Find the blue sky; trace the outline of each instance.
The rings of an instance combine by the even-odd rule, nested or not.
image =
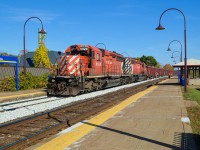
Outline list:
[[[200,8],[200,0],[50,0],[34,0],[30,1],[24,0],[0,0],[0,22],[1,26],[0,31],[0,52],[6,52],[12,54],[18,55],[23,48],[23,29],[25,21],[30,17],[34,16],[38,17],[43,21],[44,27],[47,33],[46,40],[46,47],[50,50],[62,51],[64,52],[67,47],[74,44],[95,45],[98,43],[104,43],[107,49],[113,51],[120,53],[126,52],[130,57],[140,57],[143,55],[155,57],[157,61],[164,65],[167,63],[173,64],[173,59],[171,59],[171,52],[167,52],[166,50],[170,41],[175,40],[179,40],[183,45],[183,53],[184,51],[184,37],[183,16],[177,11],[169,11],[162,17],[162,25],[167,29],[163,31],[156,31],[155,29],[158,25],[159,18],[162,12],[169,8],[176,8],[182,10],[186,17],[187,37],[187,48],[188,58],[200,59],[200,50],[199,46],[200,40]],[[40,22],[34,18],[28,21],[26,28],[26,49],[30,51],[35,51],[38,46],[38,30],[41,26]],[[169,47],[174,51],[180,51],[180,44],[175,42]],[[98,46],[104,48],[103,44]],[[178,62],[179,58],[177,57],[176,61]]]

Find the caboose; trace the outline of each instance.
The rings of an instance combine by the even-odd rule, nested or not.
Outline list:
[[[147,74],[146,65],[137,60],[127,57],[122,56],[124,55],[119,54],[114,51],[110,51],[105,49],[103,49],[88,45],[72,45],[66,49],[64,56],[60,56],[60,62],[58,66],[57,72],[57,76],[50,78],[48,84],[48,95],[76,95],[80,93],[83,93],[111,87],[130,83],[141,80],[145,80],[147,78]]]

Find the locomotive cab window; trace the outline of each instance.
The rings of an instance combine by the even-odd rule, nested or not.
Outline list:
[[[100,55],[101,54],[97,53],[96,58],[96,60],[100,61]]]
[[[80,53],[80,51],[74,50],[70,53],[73,55],[79,55]]]
[[[106,56],[105,55],[105,50],[100,48],[98,49],[100,49],[102,53],[102,57]]]
[[[131,60],[132,65],[133,64],[135,64],[137,63],[133,60]]]
[[[80,51],[80,55],[83,56],[88,56],[87,51]]]
[[[66,52],[66,55],[70,55],[70,52]]]
[[[116,60],[119,61],[123,62],[124,60],[124,58],[122,57],[117,56]]]
[[[91,54],[92,59],[94,59],[94,51],[92,51]]]

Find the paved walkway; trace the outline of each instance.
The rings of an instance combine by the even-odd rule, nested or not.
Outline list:
[[[87,121],[83,121],[78,127],[73,127],[62,134],[49,141],[44,144],[39,146],[38,149],[47,149],[49,150],[53,149],[60,150],[58,149],[83,150],[153,150],[184,149],[189,149],[196,150],[192,136],[192,132],[184,103],[180,86],[176,84],[177,79],[170,79],[160,83],[158,86],[154,86],[129,98],[117,106],[94,117]]]

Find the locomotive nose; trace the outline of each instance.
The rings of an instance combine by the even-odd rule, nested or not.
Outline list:
[[[67,71],[67,75],[71,76],[72,75],[76,75],[74,76],[80,75],[80,71],[81,67],[80,68],[81,61],[80,56],[67,56],[67,60],[68,62],[66,66],[67,66],[66,73]]]

